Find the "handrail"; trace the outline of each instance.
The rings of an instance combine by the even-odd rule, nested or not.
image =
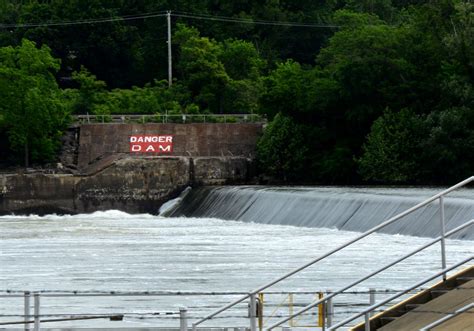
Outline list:
[[[419,331],[428,331],[435,327],[440,325],[445,322],[469,310],[474,307],[474,303],[470,303],[449,314],[448,315],[433,322],[420,329]]]
[[[362,316],[399,297],[420,286],[438,277],[443,275],[452,270],[474,259],[474,255],[471,256],[459,262],[448,268],[446,268],[439,272],[429,277],[422,280],[398,293],[387,298],[378,303],[373,305],[362,311],[328,328],[328,331],[337,329],[337,328],[342,326],[352,321],[357,318]]]
[[[299,310],[293,314],[278,321],[271,325],[267,330],[271,330],[276,327],[302,314],[316,306],[338,295],[372,277],[402,261],[429,247],[442,240],[443,236],[440,236],[416,249],[411,252],[388,264],[371,273],[336,291],[331,293],[324,297],[315,301]],[[445,237],[452,235],[470,226],[474,225],[474,218],[466,223],[446,233]]]
[[[278,283],[328,257],[379,230],[397,221],[403,217],[423,207],[436,200],[461,187],[474,181],[474,175],[427,199],[422,202],[391,218],[356,237],[343,244],[316,258],[300,267],[295,269],[288,273],[254,290],[210,314],[192,324],[193,331],[196,331],[196,326],[210,319],[224,311],[238,304],[248,298],[250,298],[260,292]],[[444,238],[444,233],[442,233],[442,237]]]
[[[72,115],[74,122],[87,123],[109,123],[111,122],[124,123],[128,121],[133,121],[143,123],[152,122],[169,123],[169,121],[187,123],[187,122],[194,123],[212,123],[216,122],[231,123],[235,122],[246,123],[266,122],[266,119],[263,115],[250,113],[246,114],[168,114],[164,113],[162,114],[158,113],[156,114],[112,114],[92,115],[88,114],[78,115]]]

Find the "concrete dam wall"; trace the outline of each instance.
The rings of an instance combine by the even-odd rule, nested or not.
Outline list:
[[[102,158],[109,155],[126,155],[130,157],[140,157],[144,155],[139,153],[134,154],[130,153],[130,145],[129,138],[133,135],[169,135],[173,137],[173,143],[172,156],[196,157],[243,157],[252,159],[255,154],[255,148],[256,142],[262,130],[262,125],[254,123],[235,123],[231,124],[201,123],[188,124],[156,123],[148,124],[94,124],[82,125],[80,129],[78,167],[84,168]]]
[[[162,203],[178,195],[187,185],[245,183],[252,177],[256,142],[262,131],[262,124],[223,124],[153,124],[91,124],[83,125],[71,131],[71,138],[67,144],[67,151],[61,158],[63,168],[74,169],[66,173],[49,174],[45,172],[0,174],[0,214],[17,213],[74,213],[91,212],[99,210],[117,209],[133,213],[142,212],[157,213]],[[171,136],[172,147],[165,153],[132,152],[130,137],[135,135],[148,136]]]

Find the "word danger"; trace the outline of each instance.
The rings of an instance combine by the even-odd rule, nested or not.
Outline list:
[[[171,153],[173,145],[173,136],[169,135],[131,135],[130,138],[130,152],[135,153]]]

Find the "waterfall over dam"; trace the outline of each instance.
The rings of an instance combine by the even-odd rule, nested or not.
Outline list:
[[[404,211],[441,191],[441,189],[392,189],[388,188],[292,187],[237,186],[235,187],[200,187],[189,192],[168,216],[207,217],[256,223],[286,225],[302,227],[336,228],[341,230],[363,232]],[[409,215],[379,231],[384,233],[426,237],[437,237],[440,233],[440,218],[439,199]],[[448,231],[474,218],[474,190],[464,189],[449,194],[445,199],[446,230]],[[470,227],[451,236],[452,239],[474,240],[474,228]]]

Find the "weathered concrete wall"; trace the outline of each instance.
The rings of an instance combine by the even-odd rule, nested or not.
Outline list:
[[[231,124],[213,123],[175,124],[169,123],[161,124],[157,123],[143,124],[120,124],[94,124],[82,125],[80,129],[78,164],[78,169],[85,169],[99,160],[114,154],[122,154],[131,157],[140,157],[144,154],[130,154],[129,136],[139,134],[173,135],[173,151],[171,156],[181,156],[192,157],[211,156],[220,157],[227,156],[231,157],[236,156],[254,158],[256,142],[262,131],[262,124],[252,123],[239,123]]]
[[[203,157],[196,158],[182,157],[144,157],[142,158],[127,158],[115,161],[103,169],[92,175],[55,175],[38,173],[34,174],[18,174],[0,175],[0,214],[15,213],[21,214],[30,213],[44,214],[49,213],[82,213],[100,210],[116,209],[132,213],[158,213],[160,205],[170,199],[175,197],[187,186],[203,184],[224,184],[228,182],[245,182],[251,175],[251,163],[249,159],[236,157],[229,158]]]
[[[57,175],[35,174],[10,174],[6,175],[0,175],[0,214],[15,213],[38,213],[40,214],[54,212],[62,212],[67,213],[72,212],[75,208],[74,191],[79,178],[72,175]]]
[[[228,183],[241,183],[251,179],[255,172],[253,168],[253,163],[251,159],[239,157],[198,157],[193,159],[193,182],[197,184],[210,185],[220,185]]]
[[[255,151],[256,142],[262,130],[262,124],[88,124],[71,130],[64,141],[61,162],[73,175],[24,174],[0,175],[0,214],[11,213],[80,213],[111,209],[117,209],[132,213],[141,212],[157,213],[162,203],[176,196],[187,186],[206,184],[246,183],[253,175],[252,161]],[[173,135],[173,152],[166,156],[150,156],[150,154],[130,154],[129,135]]]

